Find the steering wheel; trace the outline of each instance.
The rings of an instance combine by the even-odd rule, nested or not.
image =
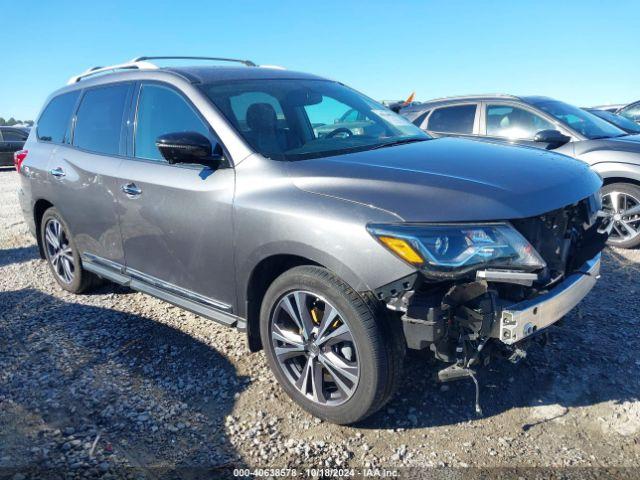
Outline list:
[[[332,138],[337,135],[340,134],[347,134],[348,138],[353,136],[353,132],[349,129],[345,127],[340,127],[335,129],[327,134],[326,134],[324,138]]]

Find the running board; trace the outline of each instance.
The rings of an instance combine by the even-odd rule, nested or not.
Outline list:
[[[195,294],[189,298],[174,291],[170,291],[158,285],[153,285],[141,278],[128,275],[123,267],[118,264],[93,255],[84,254],[82,258],[82,265],[84,269],[113,282],[152,296],[216,322],[229,327],[236,327],[241,330],[246,329],[246,321],[227,311],[212,306],[213,301],[207,299],[207,303],[202,302],[195,300],[201,296]]]

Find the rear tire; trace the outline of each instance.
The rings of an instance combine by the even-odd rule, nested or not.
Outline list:
[[[624,213],[632,208],[640,206],[640,187],[634,184],[626,183],[612,183],[602,188],[603,206],[603,210],[607,216],[603,219],[605,223],[602,225],[611,233],[607,243],[611,246],[628,249],[637,247],[640,243],[640,214],[628,215]],[[634,236],[633,231],[637,232]]]
[[[376,315],[376,303],[362,297],[338,277],[324,268],[313,266],[299,266],[286,272],[276,279],[268,289],[263,300],[260,315],[260,332],[269,366],[285,392],[304,409],[313,415],[337,424],[350,424],[361,420],[378,410],[391,398],[399,379],[404,349],[400,345],[385,315]],[[299,305],[306,309],[306,313],[300,311]]]
[[[40,235],[46,259],[55,280],[64,290],[77,294],[88,290],[100,284],[102,280],[92,273],[83,269],[79,254],[69,228],[65,221],[55,207],[49,207],[44,213],[40,223]]]

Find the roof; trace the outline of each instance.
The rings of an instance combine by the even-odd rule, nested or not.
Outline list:
[[[539,102],[548,101],[555,101],[555,99],[547,96],[543,96],[535,95],[533,96],[524,96],[520,97],[522,101],[527,102],[525,103],[535,104]]]
[[[239,80],[262,79],[301,79],[324,80],[323,78],[315,75],[278,68],[262,67],[196,66],[186,66],[184,67],[176,67],[160,68],[159,71],[166,71],[176,73],[185,77],[193,83],[209,83],[219,81]]]
[[[612,111],[617,110],[626,106],[627,104],[621,103],[623,104],[608,104],[598,105],[590,107],[585,107],[589,109],[602,110],[608,110]]]
[[[0,129],[5,130],[17,130],[24,131],[30,129],[31,127],[24,125],[2,125],[1,124]]]
[[[137,72],[143,76],[151,76],[155,73],[164,72],[179,76],[193,83],[205,83],[219,81],[258,79],[322,79],[316,76],[299,72],[289,71],[281,67],[265,65],[260,66],[249,60],[244,60],[216,57],[169,56],[135,57],[128,62],[107,66],[96,66],[88,69],[81,73],[70,78],[66,85],[72,86],[96,77],[102,79],[121,78],[127,76],[127,72]],[[153,62],[157,60],[202,60],[218,62],[228,62],[234,66],[198,66],[162,67]],[[245,66],[239,68],[238,63]]]
[[[420,111],[430,109],[439,104],[444,104],[452,102],[477,101],[492,100],[520,100],[520,98],[516,96],[507,94],[473,94],[469,95],[465,95],[445,97],[437,98],[421,102],[402,109],[403,112]]]
[[[519,96],[507,94],[474,94],[472,95],[468,95],[445,97],[428,100],[418,104],[407,107],[402,109],[403,113],[422,111],[444,104],[463,102],[467,101],[471,102],[484,101],[500,101],[509,100],[520,101],[526,103],[534,104],[541,101],[553,100],[552,98],[544,96]]]

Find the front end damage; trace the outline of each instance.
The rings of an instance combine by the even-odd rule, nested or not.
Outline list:
[[[572,205],[536,217],[516,220],[509,222],[528,242],[544,261],[545,267],[534,271],[490,267],[486,265],[469,272],[463,278],[435,280],[422,272],[378,290],[375,295],[399,316],[408,348],[431,351],[436,359],[448,364],[437,374],[441,382],[471,377],[478,388],[475,370],[495,356],[505,357],[515,362],[525,357],[527,344],[535,338],[544,339],[545,329],[558,321],[578,304],[593,287],[599,277],[600,263],[600,252],[604,247],[606,236],[598,233],[598,199],[594,196]],[[480,412],[477,395],[475,408]]]

